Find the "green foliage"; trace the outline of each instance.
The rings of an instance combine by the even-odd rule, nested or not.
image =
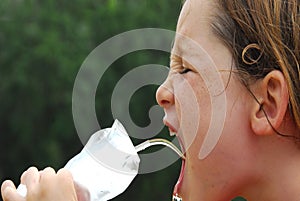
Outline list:
[[[57,0],[41,1],[37,0],[1,0],[0,5],[0,101],[1,105],[0,114],[0,147],[1,151],[0,160],[0,181],[11,177],[18,184],[20,174],[31,165],[41,168],[51,166],[57,169],[63,166],[67,160],[83,148],[74,128],[72,113],[72,91],[75,78],[80,67],[86,57],[94,48],[107,39],[117,34],[134,29],[151,27],[175,30],[176,22],[181,6],[181,0],[170,0],[166,1],[156,0]],[[178,174],[180,164],[176,163],[166,169],[159,172],[138,176],[126,192],[114,200],[169,200]],[[159,63],[168,66],[168,54],[147,54],[139,53],[125,57],[116,62],[119,68],[112,68],[102,83],[104,87],[99,87],[97,98],[102,97],[97,106],[97,112],[99,116],[100,125],[111,126],[112,118],[110,107],[110,97],[114,86],[120,77],[133,67],[150,63]],[[150,123],[143,106],[148,107],[155,104],[154,94],[156,90],[150,87],[138,92],[130,106],[132,111],[132,116],[140,125]]]
[[[0,177],[2,181],[7,178],[11,178],[18,184],[20,174],[32,164],[40,168],[51,166],[57,169],[63,166],[65,162],[81,149],[82,145],[76,133],[72,116],[72,93],[74,81],[81,65],[89,53],[102,42],[117,34],[137,28],[156,27],[175,29],[176,19],[180,9],[180,2],[173,0],[166,2],[147,0],[129,0],[125,1],[115,0],[63,0],[59,1],[51,0],[46,1],[30,0],[1,0],[0,7],[0,98],[1,103],[0,116],[0,144],[1,153]],[[112,68],[102,83],[103,87],[99,87],[97,98],[103,97],[97,107],[100,123],[103,127],[111,125],[112,119],[110,108],[110,97],[114,86],[120,77],[133,67],[150,63],[168,64],[168,58],[166,54],[154,59],[146,54],[139,54],[132,56],[125,57],[116,63],[122,68]],[[174,164],[173,167],[150,175],[142,175],[137,178],[132,186],[122,197],[116,198],[116,200],[137,200],[170,199],[171,191],[176,179],[175,177],[178,171],[178,164]],[[155,104],[153,89],[146,89],[141,95],[137,95],[134,102],[142,102],[149,106]],[[138,119],[140,123],[147,122],[148,118],[144,111],[137,109],[131,104],[133,118]],[[156,187],[150,186],[155,183]],[[153,96],[152,100],[149,96]]]

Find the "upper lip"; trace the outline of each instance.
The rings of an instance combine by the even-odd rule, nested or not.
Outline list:
[[[177,133],[176,127],[175,129],[174,126],[165,119],[164,118],[163,123],[169,128],[170,132],[175,133]]]
[[[168,127],[170,132],[175,133],[180,145],[182,151],[185,155],[185,150],[186,152],[185,147],[183,142],[183,138],[182,140],[178,133],[178,130],[169,122],[165,119],[163,119],[163,123]]]

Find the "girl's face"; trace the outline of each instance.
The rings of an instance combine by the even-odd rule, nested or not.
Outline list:
[[[177,34],[172,52],[169,75],[164,83],[157,91],[157,101],[164,109],[165,113],[164,122],[169,128],[171,132],[176,134],[186,154],[186,160],[182,172],[182,178],[177,183],[176,192],[186,201],[204,200],[209,201],[229,200],[247,183],[254,179],[254,173],[253,168],[256,150],[250,149],[255,140],[252,136],[249,124],[250,112],[250,106],[254,104],[250,95],[234,74],[230,74],[232,63],[232,56],[229,50],[214,35],[210,23],[213,19],[212,16],[216,9],[212,1],[200,0],[187,0],[180,15],[177,27]]]

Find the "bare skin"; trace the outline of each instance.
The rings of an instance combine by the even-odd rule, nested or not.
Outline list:
[[[36,201],[40,200],[47,201],[59,200],[72,201],[82,201],[86,200],[88,194],[84,193],[79,186],[74,185],[71,173],[64,169],[59,170],[56,174],[52,168],[47,168],[42,171],[38,171],[36,167],[31,167],[26,171],[22,174],[21,179],[22,184],[26,185],[27,189],[27,195],[25,198],[21,196],[16,192],[16,188],[13,182],[8,180],[4,182],[1,187],[1,193],[4,201]],[[78,191],[78,199],[77,197],[75,189]]]
[[[219,70],[225,86],[228,81],[232,58],[227,48],[213,34],[210,27],[211,13],[215,11],[213,1],[197,0],[187,0],[182,10],[177,27],[177,33],[189,38],[199,45],[203,51],[196,50],[192,45],[183,43],[179,36],[175,39],[174,48],[175,55],[171,57],[170,73],[164,84],[157,90],[157,102],[164,108],[165,114],[164,121],[183,143],[183,147],[188,147],[186,151],[186,165],[182,184],[178,194],[186,201],[204,200],[209,201],[227,201],[240,195],[250,200],[269,201],[291,200],[296,201],[300,199],[299,187],[300,183],[300,150],[293,140],[278,136],[271,126],[282,133],[293,135],[300,132],[287,111],[288,99],[288,90],[283,74],[279,71],[272,71],[264,79],[252,84],[250,88],[259,101],[262,107],[257,102],[249,92],[233,74],[225,91],[227,102],[226,118],[221,137],[212,152],[203,160],[199,159],[199,153],[211,119],[211,103],[214,99],[209,93],[209,89],[204,81],[203,77],[214,76],[209,73],[203,74],[203,68],[215,67]],[[197,104],[191,103],[191,96],[185,94],[193,94],[196,98]],[[194,127],[198,127],[194,139],[190,139]],[[195,119],[194,110],[201,112],[199,119]],[[208,63],[209,58],[214,61]]]

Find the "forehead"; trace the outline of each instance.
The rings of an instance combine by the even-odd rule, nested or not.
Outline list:
[[[176,34],[173,47],[172,48],[171,55],[175,55],[180,57],[193,56],[198,56],[202,49],[199,43],[198,43],[192,38],[189,37],[185,35],[179,34],[181,33],[176,33]]]
[[[193,23],[201,21],[206,20],[211,16],[214,11],[215,13],[216,3],[214,0],[186,0],[183,5],[182,9],[180,13],[177,25],[177,29],[178,29],[185,23]]]
[[[232,55],[230,50],[225,46],[224,42],[217,37],[213,31],[212,25],[214,18],[215,14],[218,10],[215,0],[187,0],[184,5],[178,21],[174,43],[171,53],[180,57],[192,65],[198,67],[207,66],[218,66],[218,68],[226,69],[230,69],[232,65]]]
[[[212,26],[211,25],[214,19],[215,13],[217,12],[216,3],[214,0],[187,0],[184,4],[179,17],[176,30],[176,36],[174,42],[173,52],[175,51],[181,55],[189,50],[191,54],[191,49],[195,49],[195,43],[203,49],[209,52],[214,52],[215,47],[219,45],[220,42],[213,32]],[[187,40],[182,37],[183,36],[189,39],[194,42],[186,42]]]
[[[211,23],[213,19],[212,17],[215,10],[213,0],[209,1],[210,0],[187,0],[184,4],[178,20],[175,39],[174,41],[174,45],[172,49],[172,53],[182,56],[187,53],[192,54],[196,54],[195,50],[203,49],[209,52],[215,44],[213,43],[219,43],[216,38],[212,31]]]

